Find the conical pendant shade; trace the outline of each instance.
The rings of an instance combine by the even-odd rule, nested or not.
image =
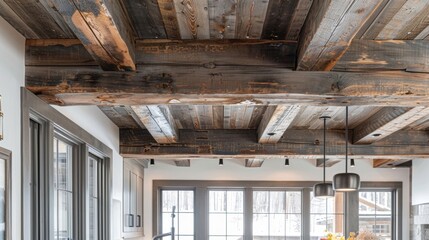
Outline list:
[[[352,173],[348,173],[348,105],[346,108],[346,130],[345,134],[346,148],[346,169],[345,173],[336,174],[334,177],[333,182],[333,186],[335,191],[342,192],[347,192],[358,191],[360,188],[360,177],[358,174]]]
[[[333,197],[335,196],[335,192],[331,183],[327,183],[326,180],[326,121],[331,117],[328,117],[325,116],[320,118],[323,119],[324,123],[324,134],[323,159],[324,163],[323,164],[323,182],[321,183],[315,184],[313,188],[314,196],[317,198],[328,198]]]

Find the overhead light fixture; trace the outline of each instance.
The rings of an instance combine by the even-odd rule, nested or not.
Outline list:
[[[219,163],[218,164],[219,166],[223,166],[224,164],[223,159],[219,159]]]
[[[154,159],[150,159],[150,165],[155,165],[155,160]]]
[[[2,97],[0,94],[0,141],[3,140],[4,135],[3,126],[3,119],[2,104]]]
[[[351,160],[350,166],[353,168],[355,167],[355,161],[356,160],[352,159]]]
[[[334,191],[332,183],[327,183],[326,180],[326,121],[331,117],[327,116],[322,116],[321,119],[323,119],[324,123],[323,140],[324,141],[323,146],[323,182],[321,183],[315,184],[313,188],[314,196],[317,198],[327,198],[334,197],[335,195],[335,191]]]
[[[285,161],[285,166],[290,166],[289,158],[286,158]]]
[[[346,162],[345,167],[345,173],[340,173],[335,175],[333,181],[333,186],[335,191],[342,192],[349,192],[358,191],[360,188],[360,177],[358,174],[354,173],[349,173],[348,170],[348,106],[346,106],[346,119],[345,140],[345,145],[346,149],[345,158]]]

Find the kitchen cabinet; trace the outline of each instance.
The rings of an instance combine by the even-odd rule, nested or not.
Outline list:
[[[123,184],[123,237],[138,237],[143,236],[143,190],[144,172],[143,167],[136,163],[131,161],[124,161]]]

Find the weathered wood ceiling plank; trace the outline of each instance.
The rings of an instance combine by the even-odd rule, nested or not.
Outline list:
[[[331,167],[340,162],[344,160],[345,159],[337,158],[328,158],[330,159],[326,159],[326,167]],[[322,167],[324,166],[324,162],[323,158],[319,158],[317,159],[316,160],[316,167]]]
[[[181,129],[194,129],[194,126],[192,118],[190,113],[193,109],[189,107],[191,106],[185,105],[170,105],[169,108],[178,128]]]
[[[158,4],[157,0],[127,0],[122,2],[126,9],[134,30],[137,38],[149,39],[168,38],[165,30],[163,21]]]
[[[420,119],[429,115],[429,108],[425,107],[405,108],[394,107],[392,108],[384,108],[369,118],[365,122],[358,126],[354,130],[354,138],[353,140],[354,144],[371,144],[384,138],[406,127],[410,124]]]
[[[137,65],[157,64],[180,65],[191,65],[204,66],[208,68],[214,68],[221,65],[244,65],[267,66],[275,66],[287,68],[291,68],[295,67],[295,62],[296,42],[290,41],[248,40],[229,40],[201,41],[143,40],[136,41],[135,60]],[[26,66],[68,65],[73,66],[96,65],[97,64],[79,41],[80,40],[27,40],[26,47]]]
[[[167,36],[168,39],[181,39],[180,30],[178,21],[176,13],[174,1],[172,0],[157,0],[161,14],[164,24],[164,26]]]
[[[236,23],[236,12],[237,0],[209,0],[208,3],[209,12],[210,30],[210,39],[235,39]]]
[[[26,38],[29,39],[35,39],[39,38],[39,37],[36,32],[34,32],[30,26],[25,22],[7,5],[5,1],[0,1],[0,16],[4,19],[20,33]]]
[[[147,129],[152,135],[155,140],[159,143],[176,143],[179,137],[177,128],[172,117],[168,107],[166,106],[149,105],[147,106],[130,106],[139,118],[141,122],[145,125]]]
[[[298,50],[298,56],[297,69],[303,71],[318,71],[322,70],[327,71],[332,69],[337,61],[345,52],[353,39],[363,25],[374,12],[381,3],[380,1],[366,0],[357,1],[351,0],[315,0],[308,16],[305,24],[301,33],[301,38]]]
[[[39,1],[29,0],[22,0],[18,1],[12,0],[3,0],[13,11],[34,33],[36,33],[38,38],[75,38],[75,36],[70,29],[59,16],[59,14],[49,6],[51,3],[46,0]]]
[[[236,9],[236,31],[235,38],[240,39],[260,39],[262,34],[263,27],[267,12],[269,0],[241,0],[237,2]]]
[[[147,130],[131,129],[120,129],[120,152],[123,157],[134,157],[155,158],[160,156],[173,158],[182,157],[187,159],[200,158],[227,158],[232,156],[236,158],[263,159],[274,156],[287,156],[291,158],[310,158],[314,159],[321,158],[323,154],[321,142],[323,135],[323,130],[288,130],[277,144],[261,144],[257,142],[257,133],[253,130],[180,130],[180,142],[166,145],[156,143]],[[356,158],[386,158],[390,159],[423,158],[429,156],[429,150],[427,146],[429,136],[426,132],[418,131],[399,131],[390,137],[370,145],[349,145],[349,156]],[[345,153],[344,130],[329,130],[327,134],[327,158],[343,159]]]
[[[299,1],[295,0],[270,0],[265,21],[263,30],[261,38],[264,39],[268,39],[281,40],[286,39],[286,35],[288,35],[296,7]]]
[[[334,70],[345,71],[365,71],[385,69],[396,70],[403,70],[413,72],[429,72],[429,43],[425,40],[410,40],[406,41],[398,40],[383,41],[371,40],[354,40],[348,50],[336,64]]]
[[[429,13],[429,1],[413,0],[407,0],[400,9],[382,30],[378,35],[376,39],[380,40],[403,39],[414,39],[426,26],[427,28],[428,21],[427,17]]]
[[[411,161],[411,159],[374,159],[373,162],[373,167],[376,168],[389,168],[396,167],[407,162]]]
[[[223,128],[226,129],[248,129],[252,116],[254,109],[255,106],[251,105],[225,105],[224,108],[224,124]]]
[[[290,40],[298,40],[301,30],[304,24],[311,7],[313,3],[313,0],[298,0],[297,6],[292,17],[291,22],[290,28],[288,31],[285,39]]]
[[[190,167],[191,163],[191,161],[189,160],[176,160],[174,161],[177,167]]]
[[[245,166],[249,168],[258,168],[262,166],[264,162],[264,159],[245,159]]]
[[[118,1],[107,1],[103,0],[91,1],[80,1],[74,0],[68,1],[52,0],[55,7],[64,18],[66,22],[80,40],[91,55],[95,59],[102,69],[111,71],[126,70],[126,71],[135,70],[134,55],[134,41],[132,31],[127,18]]]
[[[209,23],[208,10],[208,4],[207,0],[174,0],[175,8],[180,31],[181,39],[209,39],[210,37]]]
[[[300,111],[300,106],[296,105],[290,105],[292,106],[284,105],[279,105],[275,106],[268,106],[263,118],[258,128],[258,139],[259,143],[264,144],[273,144],[277,143],[291,124]]]
[[[380,5],[385,5],[383,9],[372,22],[370,26],[366,29],[362,29],[365,30],[358,38],[372,40],[376,39],[385,26],[387,25],[403,6],[407,1],[408,0],[389,0],[386,5],[382,4]]]
[[[134,119],[127,108],[128,107],[120,106],[99,106],[100,110],[116,125],[120,128],[139,128],[141,127]]]
[[[246,67],[227,66],[210,69],[202,67],[172,66],[146,66],[135,72],[104,72],[95,67],[26,67],[26,87],[52,104],[69,105],[89,104],[96,105],[123,105],[184,104],[281,104],[320,105],[333,106],[337,105],[400,106],[427,106],[429,102],[429,78],[427,73],[411,73],[394,71],[386,72],[313,72],[290,71],[286,69],[250,66]]]

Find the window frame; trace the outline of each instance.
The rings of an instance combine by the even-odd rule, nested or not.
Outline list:
[[[12,188],[11,179],[11,173],[12,167],[11,169],[12,161],[12,153],[11,151],[4,148],[0,147],[0,158],[4,160],[5,160],[5,188],[6,186],[5,193],[5,229],[6,234],[5,236],[5,240],[10,240],[12,239],[11,228],[11,186]]]
[[[252,217],[253,211],[253,190],[269,190],[302,191],[302,208],[301,212],[302,220],[302,240],[310,240],[310,206],[312,186],[318,182],[306,181],[245,181],[187,180],[153,180],[152,197],[152,205],[153,209],[152,222],[154,223],[152,227],[153,235],[159,234],[161,229],[160,226],[160,189],[179,190],[184,190],[195,189],[194,218],[195,239],[207,239],[208,235],[208,213],[209,209],[208,204],[208,190],[213,189],[244,189],[244,240],[252,240],[252,227],[253,221]],[[365,191],[373,189],[396,190],[395,203],[394,201],[396,212],[395,219],[396,231],[392,233],[392,240],[400,239],[402,235],[401,227],[402,225],[402,182],[361,182],[361,190]],[[359,223],[358,224],[359,213],[358,192],[344,193],[344,210],[343,225],[346,232],[350,232],[349,228],[357,232]]]
[[[28,166],[22,169],[22,240],[53,239],[53,214],[52,207],[48,204],[53,202],[53,174],[53,139],[56,134],[76,144],[76,159],[73,163],[73,191],[78,195],[74,201],[73,222],[73,235],[75,239],[86,239],[86,226],[88,210],[87,163],[90,152],[99,157],[103,160],[103,170],[102,181],[98,187],[102,189],[101,202],[102,214],[99,239],[110,240],[110,229],[111,223],[110,218],[112,194],[112,172],[111,163],[113,156],[113,151],[103,143],[52,107],[24,88],[21,88],[21,100],[22,166]],[[38,165],[33,161],[30,140],[31,120],[38,124],[37,143],[39,147],[37,148],[39,160]],[[37,192],[37,199],[32,199],[33,192]],[[33,209],[40,206],[37,215]],[[34,183],[35,178],[41,182]]]

